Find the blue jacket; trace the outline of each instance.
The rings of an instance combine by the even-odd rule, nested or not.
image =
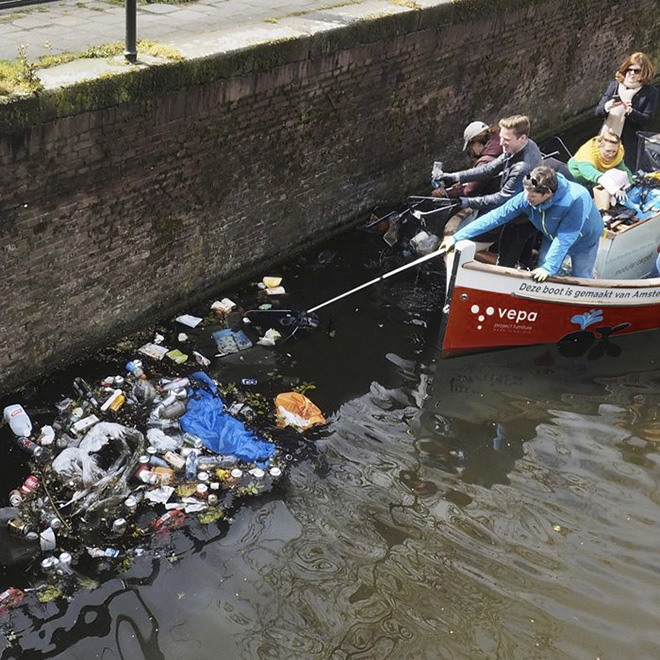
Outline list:
[[[529,203],[524,191],[514,196],[503,205],[487,213],[454,234],[456,241],[472,238],[506,223],[523,214],[543,233],[544,239],[552,242],[541,267],[553,275],[558,272],[566,255],[588,251],[598,243],[604,227],[601,215],[586,188],[579,184],[569,181],[561,174],[557,172],[558,188],[552,197],[536,207]]]

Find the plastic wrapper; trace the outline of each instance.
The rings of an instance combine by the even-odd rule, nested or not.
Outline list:
[[[299,430],[305,430],[316,425],[325,424],[326,421],[319,408],[310,400],[302,394],[295,392],[287,392],[278,394],[275,400],[278,427],[292,426]]]

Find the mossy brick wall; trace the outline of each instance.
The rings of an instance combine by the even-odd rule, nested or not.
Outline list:
[[[432,160],[440,154],[458,165],[461,128],[473,118],[491,122],[517,111],[530,114],[537,132],[570,120],[594,104],[621,57],[630,50],[645,50],[658,59],[659,38],[656,0],[466,0],[363,22],[310,37],[258,46],[241,52],[107,78],[0,106],[0,247],[3,295],[0,322],[0,391],[20,384],[148,319],[185,309],[189,301],[253,270],[265,275],[265,264],[282,259],[381,202],[402,200],[407,193],[423,190]]]

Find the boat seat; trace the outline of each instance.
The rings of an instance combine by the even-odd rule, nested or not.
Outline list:
[[[497,265],[498,254],[494,252],[491,252],[488,248],[475,252],[475,260],[484,263],[492,265]]]

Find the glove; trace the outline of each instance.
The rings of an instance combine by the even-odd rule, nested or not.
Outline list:
[[[442,173],[441,175],[433,179],[433,184],[439,187],[448,187],[453,184],[458,182],[458,176],[454,174],[446,173]]]
[[[453,236],[446,236],[442,241],[438,248],[438,252],[442,254],[446,254],[450,252],[454,249],[456,241]]]
[[[459,197],[460,205],[462,209],[468,208],[470,205],[470,199],[465,197]]]
[[[538,267],[531,272],[532,279],[537,282],[543,282],[549,277],[549,273],[544,269],[540,267]]]
[[[627,200],[628,197],[626,192],[623,188],[614,192],[612,196],[615,198],[618,203],[622,203]]]

